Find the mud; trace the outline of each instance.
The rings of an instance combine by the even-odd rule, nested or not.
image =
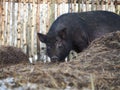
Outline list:
[[[55,63],[48,63],[36,62],[35,64],[23,63],[18,64],[10,66],[7,66],[0,69],[0,78],[2,79],[8,77],[14,77],[14,79],[15,85],[10,87],[13,90],[17,87],[17,88],[21,87],[24,89],[22,90],[120,90],[120,32],[114,32],[97,39],[93,41],[87,49],[80,53],[78,55],[76,59],[69,61],[71,62]],[[36,84],[35,88],[33,89],[32,86],[28,87],[28,83]]]

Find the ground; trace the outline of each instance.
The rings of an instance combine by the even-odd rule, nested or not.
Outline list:
[[[68,62],[58,63],[46,63],[40,62],[40,61],[33,64],[28,63],[27,60],[22,60],[26,62],[23,62],[16,64],[4,65],[4,63],[2,63],[0,70],[0,79],[5,82],[4,85],[11,90],[120,90],[120,32],[114,32],[97,39],[92,42],[87,49],[86,49],[82,52],[78,54],[77,58]],[[8,77],[13,79],[12,84],[6,83],[5,80]],[[1,88],[3,84],[0,84]],[[0,89],[3,90],[5,89]]]

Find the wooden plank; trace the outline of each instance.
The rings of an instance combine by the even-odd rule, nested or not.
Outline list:
[[[27,26],[26,27],[27,21],[27,5],[26,0],[22,0],[23,6],[23,40],[22,38],[23,44],[23,49],[26,54],[27,52],[27,44],[26,43],[27,39],[26,34],[27,36],[26,32],[27,34],[26,30]]]
[[[95,10],[94,9],[94,0],[91,0],[91,11]]]
[[[1,31],[2,35],[2,45],[5,45],[5,39],[4,35],[5,27],[5,21],[6,23],[5,18],[5,13],[6,15],[5,10],[5,5],[6,7],[4,0],[2,2],[2,25],[1,29],[2,33]]]
[[[3,35],[2,28],[2,11],[3,7],[2,4],[2,0],[0,2],[0,45],[2,45],[2,33]]]
[[[46,31],[47,33],[50,27],[50,2],[51,1],[47,2],[47,13],[46,26]]]
[[[71,0],[68,0],[68,11],[69,13],[72,12],[72,7]]]
[[[37,3],[36,17],[36,29],[37,31],[36,30],[37,33],[40,32],[40,3],[39,5],[40,1],[38,0],[37,1],[38,5]],[[40,42],[38,36],[36,34],[37,38],[36,36],[37,40],[37,58],[39,61],[40,57]]]
[[[27,42],[26,40],[27,46],[27,53],[30,58],[32,54],[31,53],[31,27],[32,25],[31,24],[32,20],[31,22],[32,11],[31,13],[32,9],[31,4],[30,5],[31,0],[29,0],[28,3],[28,16],[27,29]]]
[[[83,12],[84,10],[84,0],[81,0],[81,5],[80,12]]]
[[[78,0],[78,12],[80,12],[80,0]]]
[[[23,50],[24,46],[24,40],[23,42],[24,36],[24,30],[23,27],[24,29],[24,25],[23,21],[24,23],[23,17],[26,15],[22,15],[26,13],[22,11],[24,10],[23,6],[24,8],[23,4],[23,0],[21,0],[20,5],[20,9],[21,7],[20,12],[20,43],[21,41],[20,45],[21,43],[20,47],[22,48],[23,51],[24,49]]]
[[[54,21],[55,19],[55,0],[51,0],[50,7],[50,27],[51,25]]]
[[[10,45],[10,18],[11,6],[11,0],[9,0],[8,4],[7,13],[7,27],[6,31],[7,29],[6,33],[7,41],[7,45]]]
[[[21,23],[20,19],[21,21],[20,12],[21,8],[20,7],[20,0],[19,1],[18,6],[18,10],[17,14],[18,12],[17,21],[17,47],[19,47],[20,49],[21,45]]]
[[[90,11],[89,2],[89,0],[87,0],[86,3],[86,11]]]
[[[118,13],[120,12],[118,8],[118,0],[115,0],[114,4],[115,6],[115,12]]]
[[[96,10],[100,10],[100,7],[99,0],[96,0]]]
[[[35,39],[34,41],[35,29],[35,15],[36,17],[35,12],[35,4],[34,0],[32,2],[32,18],[31,16],[32,21],[32,25],[31,29],[32,27],[31,36],[31,56],[33,57],[35,53],[34,51],[35,51],[34,47]]]
[[[111,4],[108,4],[111,3],[111,0],[108,0],[108,3],[107,2],[108,6],[108,10],[111,10]]]
[[[60,3],[58,3],[57,6],[57,16],[60,16]]]
[[[101,3],[101,9],[103,10],[104,1],[102,0]]]
[[[76,1],[78,0],[73,0],[74,2],[74,10],[72,11],[77,12],[76,9]]]
[[[10,33],[12,33],[11,37],[12,35],[12,41],[11,43],[14,47],[15,45],[15,32],[16,34],[15,27],[15,0],[13,0],[12,3],[12,32]]]
[[[106,1],[105,6],[105,10],[108,10],[108,4],[107,0]]]

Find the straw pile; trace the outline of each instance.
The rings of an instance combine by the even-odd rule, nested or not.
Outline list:
[[[16,81],[17,85],[21,86],[26,83],[30,82],[31,83],[36,83],[38,86],[34,89],[31,90],[39,90],[41,86],[42,87],[51,88],[51,90],[53,90],[54,87],[55,89],[56,90],[60,89],[75,90],[120,90],[120,32],[114,32],[97,39],[93,41],[89,47],[78,55],[77,59],[66,63],[67,62],[61,63],[50,63],[44,64],[40,62],[41,63],[37,63],[34,65],[24,65],[20,64],[13,67],[8,67],[10,68],[9,71],[4,71],[4,76],[9,76],[9,75],[14,76],[14,77]]]

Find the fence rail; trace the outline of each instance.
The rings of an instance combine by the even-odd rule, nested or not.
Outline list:
[[[39,56],[42,51],[41,47],[44,47],[45,45],[40,43],[36,34],[37,32],[41,32],[44,33],[48,32],[50,26],[55,19],[59,16],[64,13],[71,12],[79,12],[95,10],[105,10],[115,12],[119,14],[120,14],[120,1],[114,0],[5,0],[0,0],[0,45],[10,45],[22,48],[24,52],[28,54],[30,57],[34,57],[36,54],[38,58],[40,58]]]

